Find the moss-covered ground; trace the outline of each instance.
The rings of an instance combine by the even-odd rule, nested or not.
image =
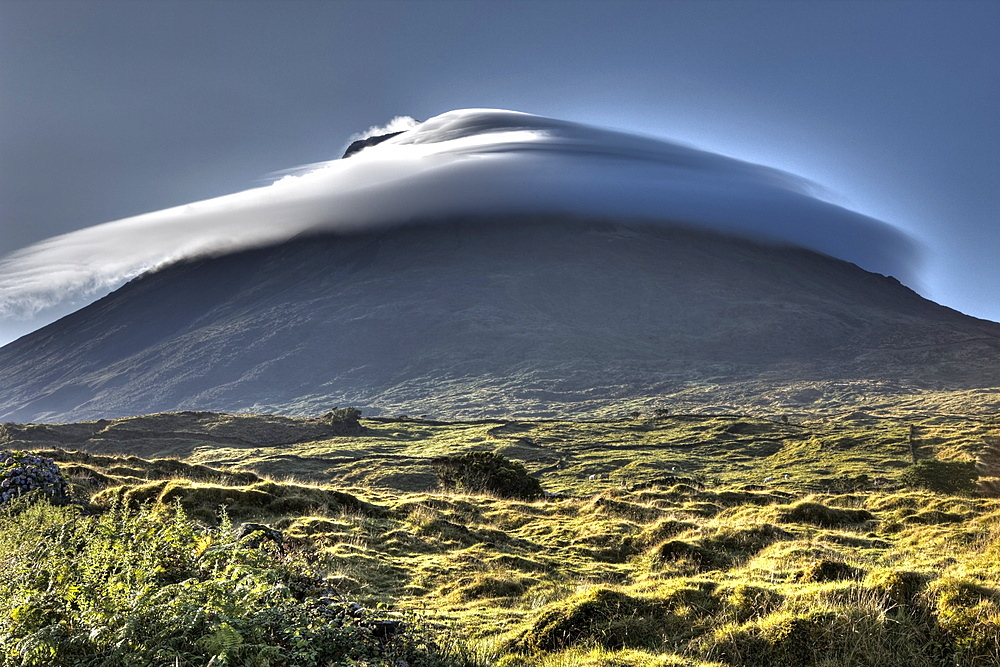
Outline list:
[[[660,412],[601,422],[537,421],[438,422],[424,419],[362,419],[363,432],[306,440],[285,432],[277,445],[253,436],[253,417],[198,418],[221,427],[194,428],[181,417],[158,416],[160,432],[140,421],[77,425],[73,442],[63,437],[71,426],[3,426],[0,449],[33,449],[53,458],[69,476],[74,494],[95,513],[125,505],[180,506],[207,532],[219,523],[220,508],[232,522],[260,522],[284,532],[289,552],[319,568],[326,586],[358,604],[415,612],[434,628],[460,640],[463,664],[518,667],[665,665],[1000,665],[1000,502],[993,495],[998,420],[947,414],[888,416],[857,412],[819,419],[768,419],[721,415],[670,415]],[[493,452],[523,463],[548,493],[543,500],[522,500],[438,491],[432,459],[473,451]],[[979,461],[978,475],[958,496],[931,490],[912,465],[919,462]],[[105,430],[130,430],[131,438],[112,438]]]

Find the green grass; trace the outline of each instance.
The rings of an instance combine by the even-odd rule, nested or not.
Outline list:
[[[0,563],[19,563],[33,541],[126,514],[147,521],[154,545],[126,545],[106,534],[99,549],[124,554],[134,546],[141,555],[163,541],[155,526],[183,526],[178,568],[201,572],[195,553],[208,538],[234,544],[219,527],[220,508],[234,524],[254,520],[284,531],[288,553],[282,556],[269,547],[232,546],[249,563],[266,551],[268,577],[292,581],[302,571],[323,582],[325,594],[414,619],[418,637],[434,637],[439,664],[550,667],[565,665],[868,665],[885,667],[994,664],[1000,660],[1000,501],[959,485],[960,496],[928,490],[924,474],[934,465],[912,466],[913,460],[967,462],[988,451],[997,421],[956,415],[890,416],[852,415],[796,422],[732,416],[677,415],[594,422],[542,421],[442,423],[425,420],[362,420],[363,432],[292,443],[294,424],[282,422],[284,444],[229,445],[211,428],[203,428],[198,445],[177,436],[173,460],[110,455],[106,439],[87,452],[46,449],[68,473],[75,497],[85,500],[94,516],[76,516],[68,509],[32,510],[0,517]],[[432,460],[471,452],[493,452],[524,464],[551,496],[533,501],[437,490]],[[186,637],[199,648],[183,664],[204,664],[235,638],[218,622]],[[39,617],[29,631],[7,624],[1,645],[9,654],[53,619]],[[8,612],[51,604],[28,596],[24,577],[7,599]],[[162,431],[154,447],[135,423],[137,451],[166,452],[170,434]],[[89,636],[98,621],[66,620],[75,637]],[[249,648],[211,664],[254,665]],[[48,557],[64,569],[82,557],[54,550]],[[89,614],[116,633],[126,617]],[[227,625],[245,638],[249,621],[241,616]],[[241,417],[241,433],[255,431],[250,417]],[[37,524],[22,539],[31,511]],[[183,522],[171,518],[176,507],[183,508]],[[367,664],[394,664],[376,655]],[[76,439],[77,449],[88,449],[87,438]],[[52,427],[46,445],[59,444]]]

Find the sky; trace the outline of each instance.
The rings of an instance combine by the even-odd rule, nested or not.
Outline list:
[[[483,1],[405,2],[234,2],[0,0],[0,256],[73,230],[269,184],[281,170],[337,158],[353,134],[403,114],[422,120],[459,108],[503,108],[646,135],[782,170],[819,184],[824,199],[904,231],[922,246],[922,269],[908,283],[929,298],[976,316],[1000,321],[1000,123],[1000,48],[1000,3],[984,1],[692,2]],[[7,318],[0,323],[0,344],[21,333],[28,324]]]
[[[915,244],[892,226],[822,199],[812,184],[794,175],[672,142],[509,110],[472,109],[451,111],[422,121],[397,116],[387,127],[368,129],[364,148],[346,157],[309,165],[256,188],[84,228],[46,239],[0,259],[0,316],[43,320],[51,308],[94,298],[147,271],[184,259],[214,256],[283,242],[297,236],[333,231],[356,233],[450,219],[498,224],[527,215],[555,215],[564,220],[601,220],[705,229],[762,242],[808,248],[905,281],[914,277]]]

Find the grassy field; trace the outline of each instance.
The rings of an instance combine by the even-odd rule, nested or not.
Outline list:
[[[0,449],[31,449],[56,460],[95,520],[131,511],[168,523],[179,506],[191,548],[175,556],[200,573],[206,540],[229,544],[247,559],[263,554],[275,567],[306,568],[317,585],[313,593],[406,619],[439,640],[438,652],[363,657],[331,664],[560,666],[723,665],[980,665],[1000,663],[1000,500],[996,500],[998,419],[947,414],[876,415],[858,412],[819,418],[766,419],[727,415],[671,415],[661,412],[608,421],[492,421],[449,423],[416,418],[361,420],[361,428],[338,434],[321,420],[183,413],[72,425],[0,426]],[[489,451],[522,463],[547,492],[540,500],[438,490],[434,458]],[[295,664],[286,658],[248,653],[248,629],[219,620],[203,622],[189,641],[213,656],[211,664]],[[17,572],[16,550],[29,510],[19,509],[0,518],[0,562]],[[57,622],[32,626],[8,620],[2,627],[9,664],[119,664],[108,662],[12,662],[18,641]],[[285,550],[264,539],[249,546],[233,537],[242,522],[257,522],[282,531]],[[207,659],[178,650],[170,664],[208,664]],[[66,526],[68,509],[61,516],[44,520]]]

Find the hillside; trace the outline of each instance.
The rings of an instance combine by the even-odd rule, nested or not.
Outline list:
[[[898,473],[918,459],[976,459],[985,452],[984,442],[993,436],[998,419],[953,415],[879,417],[859,412],[802,421],[784,421],[733,415],[649,414],[609,421],[497,420],[445,422],[414,418],[371,418],[356,422],[331,415],[321,418],[295,418],[260,415],[233,415],[206,413],[170,413],[69,424],[0,424],[0,448],[46,451],[83,451],[89,456],[120,456],[180,460],[186,464],[238,470],[268,477],[296,479],[303,482],[413,492],[430,492],[438,488],[433,465],[437,457],[476,451],[494,452],[522,462],[552,492],[585,495],[604,488],[636,487],[683,481],[735,486],[763,485],[800,492],[842,491],[898,487]],[[986,478],[1000,475],[992,462],[982,472]]]
[[[141,276],[100,301],[0,349],[0,418],[13,421],[72,421],[177,410],[319,414],[336,405],[357,405],[370,414],[428,414],[437,418],[611,416],[653,408],[766,414],[878,409],[883,403],[944,406],[950,392],[962,392],[963,410],[994,411],[998,406],[1000,325],[971,318],[928,301],[894,280],[814,252],[671,228],[532,218],[432,225],[356,235],[306,237],[273,247],[177,264]]]
[[[980,458],[980,474],[995,475],[997,419],[937,415],[914,421],[854,413],[802,422],[735,416],[643,414],[629,419],[596,422],[526,421],[437,422],[417,419],[364,419],[350,432],[331,436],[317,431],[319,420],[185,413],[62,425],[3,425],[0,449],[34,449],[58,462],[87,513],[43,506],[0,513],[0,556],[7,560],[4,601],[33,600],[45,614],[12,613],[0,621],[0,647],[53,646],[66,661],[24,663],[58,665],[95,659],[118,665],[143,654],[200,666],[216,655],[233,665],[286,664],[280,656],[297,655],[295,664],[355,664],[323,647],[344,639],[315,633],[358,624],[349,647],[369,650],[366,664],[454,667],[657,666],[867,665],[877,667],[991,664],[999,659],[1000,607],[996,538],[1000,531],[1000,503],[964,461]],[[467,489],[438,489],[435,458],[493,452],[523,464],[547,491],[545,498],[513,498]],[[342,606],[362,620],[308,625],[298,615]],[[281,532],[282,544],[238,537],[240,522],[260,522]],[[114,615],[117,595],[149,624],[141,634]],[[402,627],[403,644],[376,639],[363,628]],[[255,589],[282,600],[280,625],[254,595]],[[311,654],[284,638],[293,630],[316,641]],[[128,572],[139,562],[159,574],[139,577],[131,594]],[[66,573],[39,591],[39,568]],[[205,590],[197,615],[184,615],[189,595]],[[66,535],[80,535],[67,570]],[[115,574],[93,582],[78,578],[109,569]],[[72,587],[95,587],[97,605]],[[245,600],[245,607],[228,608],[227,598]]]

